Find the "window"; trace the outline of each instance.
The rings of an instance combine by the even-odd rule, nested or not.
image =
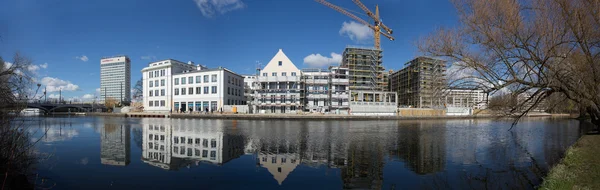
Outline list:
[[[176,88],[174,94],[175,95],[179,95],[179,90],[180,89]]]
[[[179,143],[179,139],[176,135],[174,138],[174,143],[177,144]]]
[[[278,61],[278,66],[282,66],[282,61]]]
[[[159,96],[159,91],[157,90],[155,90],[155,94],[154,92],[155,96]]]
[[[211,92],[212,94],[216,94],[217,92],[217,86],[212,86],[211,88]]]
[[[159,86],[159,80],[155,80],[154,84],[155,83],[154,85],[157,87]]]
[[[161,100],[160,105],[161,107],[165,107],[165,100]],[[161,129],[162,129],[162,128],[161,127]],[[164,130],[163,129],[163,131],[164,131]]]
[[[161,82],[161,86],[165,86],[165,79],[162,79]]]
[[[267,77],[267,73],[263,73],[263,77]]]
[[[189,77],[188,78],[188,84],[193,84],[193,79],[195,79],[191,76]]]
[[[216,148],[216,144],[217,144],[215,139],[211,139],[211,148]]]
[[[195,156],[199,157],[200,155],[200,150],[198,149],[194,149],[194,152]]]
[[[154,76],[157,77],[159,76],[159,71],[153,71],[155,72]]]
[[[153,107],[153,101],[149,101],[149,107]]]
[[[211,151],[210,156],[212,161],[213,160],[216,158],[216,151]]]
[[[277,73],[276,72],[272,72],[272,76],[277,76]]]
[[[194,88],[190,87],[188,89],[188,95],[192,95],[193,93],[193,89]]]
[[[230,87],[228,87],[227,90],[227,94],[230,95]]]
[[[212,82],[217,82],[217,76],[218,75],[214,74],[211,76]]]
[[[291,72],[291,76],[296,76],[296,72]]]
[[[175,85],[179,85],[179,78],[175,78],[174,83]]]
[[[204,158],[208,157],[208,150],[203,150],[202,153],[202,157]]]
[[[201,141],[201,139],[199,138],[195,138],[194,142],[195,141],[194,143],[197,145],[200,145]]]
[[[203,139],[203,141],[202,146],[206,148],[208,147],[208,139]]]
[[[181,88],[181,95],[186,95],[186,88]]]
[[[208,75],[204,75],[204,83],[208,83],[209,81],[209,76]]]
[[[153,87],[153,81],[150,81],[149,83],[149,87]]]
[[[149,78],[153,78],[153,72],[149,72]]]
[[[151,89],[149,92],[149,96],[152,97],[153,95],[153,91]]]
[[[165,69],[161,70],[161,76],[165,76],[165,70],[163,70]]]
[[[155,103],[154,102],[156,108],[157,107],[159,106],[159,101],[158,100],[154,101]],[[155,139],[158,140],[157,138],[159,137],[157,135]]]
[[[165,96],[165,89],[161,89],[161,96]]]
[[[196,87],[196,94],[201,94],[201,87]]]
[[[228,76],[228,84],[232,83],[231,82],[231,76]]]
[[[199,76],[196,76],[196,83],[201,83],[201,75],[197,75]]]
[[[188,138],[187,140],[187,144],[191,144],[190,145],[193,143],[193,139],[192,138]]]
[[[287,76],[287,73],[286,72],[282,72],[282,76]]]
[[[204,87],[204,94],[209,94],[209,87]]]
[[[182,85],[186,84],[186,78],[184,77],[181,78],[181,83]]]

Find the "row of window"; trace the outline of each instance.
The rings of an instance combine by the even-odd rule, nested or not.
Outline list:
[[[204,83],[208,83],[209,81],[209,77],[211,78],[210,82],[217,82],[217,76],[218,75],[214,74],[210,76],[208,75],[201,75],[195,76],[195,83],[202,83],[202,80],[200,79],[204,79]],[[179,85],[179,84],[183,85],[188,84],[193,84],[194,82],[194,77],[192,76],[188,77],[174,78],[174,85]]]
[[[173,149],[174,154],[185,155],[186,155],[185,147],[181,146],[182,147],[176,147],[176,145]],[[212,150],[210,153],[210,160],[216,160],[216,151]],[[208,158],[208,150],[202,150],[202,158]],[[200,150],[198,149],[194,149],[194,156],[200,157]],[[187,148],[187,156],[193,156],[192,153],[192,148]]]
[[[157,70],[152,72],[151,70],[149,73],[149,78],[157,77],[161,77],[166,75],[166,70],[164,69],[160,70]]]
[[[243,91],[242,90],[228,87],[227,90],[227,95],[241,96],[243,95]]]
[[[165,100],[159,100],[161,101],[155,100],[157,101],[149,101],[149,107],[166,107]]]
[[[153,87],[154,86],[159,87],[159,81],[157,80],[154,81],[150,80],[149,83],[149,87]],[[160,86],[165,86],[165,79],[161,79],[160,82]]]
[[[282,71],[281,76],[287,76],[287,72],[283,72]],[[297,72],[291,72],[291,76],[297,76],[296,73]],[[266,72],[262,74],[264,78],[265,77],[268,76],[268,72],[267,74]],[[277,72],[272,72],[272,75],[270,76],[277,76]]]
[[[165,91],[165,89],[161,89],[160,91],[160,95],[159,92],[159,90],[149,90],[149,97],[158,96],[166,96]]]
[[[198,145],[198,147],[201,143],[202,147],[207,148],[209,147],[209,140],[207,139],[196,138],[192,138],[180,137],[174,136],[173,143],[176,144],[186,144],[186,142],[190,145]],[[211,139],[210,142],[210,148],[216,148],[217,144],[216,139]]]
[[[193,87],[189,87],[186,92],[186,88],[175,88],[174,93],[174,95],[193,95],[194,93],[194,89]],[[213,86],[212,85],[210,94],[216,94],[217,92],[217,86]],[[202,94],[202,88],[203,87],[196,87],[195,90],[196,90],[196,94]],[[207,86],[204,87],[204,92],[203,94],[209,94],[209,87]]]
[[[231,76],[228,76],[228,84],[232,84],[236,86],[240,86],[241,88],[243,81],[243,79],[240,79],[233,77],[233,81]]]
[[[271,157],[271,163],[276,163],[276,161],[277,157]],[[281,159],[281,163],[285,163],[287,162],[287,158],[283,157]],[[263,157],[262,160],[262,162],[267,162],[267,157]],[[296,161],[296,159],[291,159],[291,163],[295,163]],[[279,170],[282,168],[277,169]]]

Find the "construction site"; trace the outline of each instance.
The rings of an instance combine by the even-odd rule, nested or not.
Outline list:
[[[387,91],[388,83],[385,76],[385,69],[382,65],[382,50],[371,48],[347,47],[344,51],[342,57],[342,62],[341,66],[349,69],[349,90],[372,91]]]
[[[398,102],[401,107],[424,108],[443,108],[445,101],[443,97],[443,93],[446,86],[445,74],[446,70],[446,65],[445,61],[428,57],[418,57],[406,63],[404,68],[398,71],[393,73],[389,76],[390,80],[390,90],[398,93]]]

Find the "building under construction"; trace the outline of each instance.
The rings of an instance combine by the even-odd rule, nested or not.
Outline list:
[[[426,57],[418,57],[406,63],[404,68],[398,71],[393,73],[389,76],[390,90],[397,92],[399,98],[398,102],[400,106],[420,108],[436,108],[444,106],[443,90],[446,88],[446,82],[445,78],[446,64],[443,60]]]
[[[385,70],[382,64],[382,50],[370,48],[347,47],[343,53],[342,67],[347,67],[349,70],[349,89],[357,91],[388,91],[388,82],[385,78]]]

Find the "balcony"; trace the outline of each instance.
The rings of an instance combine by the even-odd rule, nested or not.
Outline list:
[[[326,79],[307,79],[305,82],[305,83],[310,84],[328,84],[328,80]]]
[[[259,76],[257,79],[259,80],[256,82],[285,82],[290,81],[294,82],[299,81],[300,78],[297,76],[263,76]]]
[[[347,84],[349,83],[349,79],[345,79],[333,78],[335,79],[331,79],[333,84]]]

